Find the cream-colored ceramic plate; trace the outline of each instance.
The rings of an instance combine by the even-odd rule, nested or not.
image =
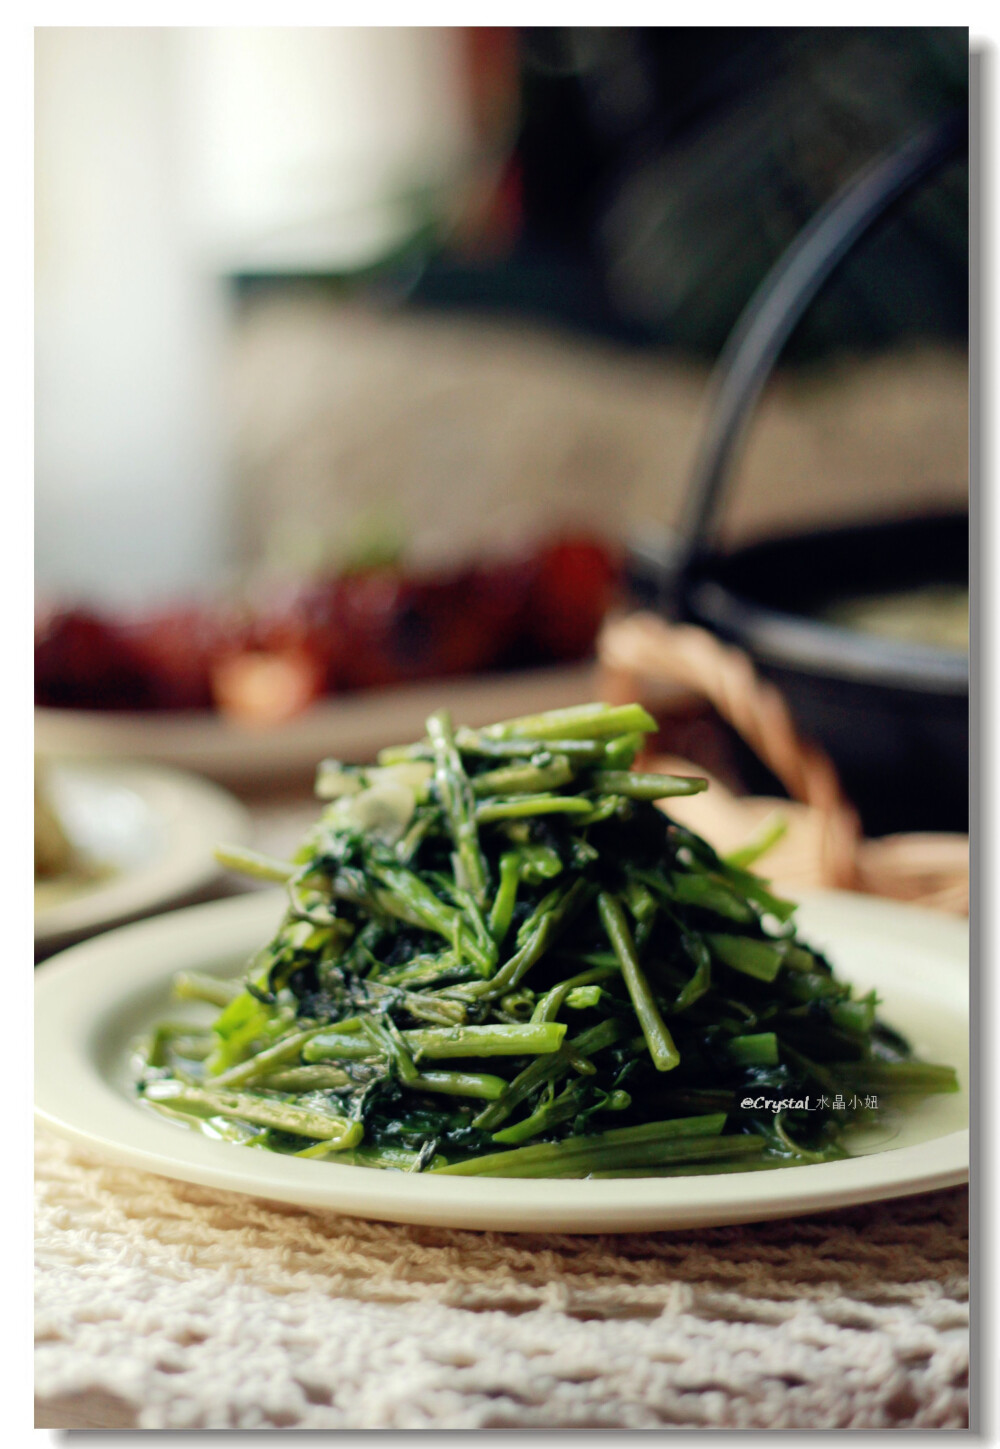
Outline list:
[[[57,881],[36,887],[34,928],[36,947],[50,948],[196,893],[220,874],[212,853],[219,841],[242,843],[249,839],[249,818],[241,805],[221,788],[183,772],[141,763],[62,759],[45,762],[45,789],[73,845],[95,870],[94,878],[62,889]]]
[[[445,706],[462,722],[472,727],[503,718],[587,702],[594,697],[593,665],[583,664],[439,680],[324,699],[284,724],[263,728],[244,727],[210,711],[146,713],[39,708],[35,710],[36,746],[42,753],[80,757],[155,760],[201,773],[224,783],[311,778],[318,760],[326,756],[366,760],[383,746],[421,737],[427,715]]]
[[[56,957],[36,972],[36,1110],[42,1121],[111,1158],[161,1174],[224,1189],[384,1220],[479,1229],[582,1232],[665,1229],[783,1217],[948,1186],[965,1180],[968,1172],[968,974],[966,925],[956,919],[849,894],[815,894],[801,905],[803,937],[828,951],[839,971],[860,985],[878,989],[885,1018],[908,1035],[921,1056],[956,1065],[963,1091],[921,1102],[857,1147],[858,1157],[836,1163],[718,1176],[581,1181],[448,1178],[388,1172],[285,1157],[207,1139],[145,1111],[128,1096],[125,1065],[129,1040],[162,1014],[179,1015],[168,1001],[170,975],[180,968],[236,972],[278,922],[283,898],[271,892],[199,907],[115,931]]]

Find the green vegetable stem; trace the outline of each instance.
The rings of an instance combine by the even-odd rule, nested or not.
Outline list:
[[[852,1120],[868,1124],[889,1102],[958,1089],[951,1067],[914,1060],[906,1041],[879,1020],[874,993],[857,992],[795,931],[794,908],[748,868],[782,833],[779,819],[727,859],[665,812],[671,799],[698,795],[705,780],[631,769],[656,721],[640,706],[596,703],[469,728],[439,710],[427,720],[425,738],[382,751],[377,766],[324,761],[317,778],[320,817],[290,862],[227,846],[217,856],[227,867],[283,885],[275,930],[237,981],[190,970],[177,977],[174,994],[191,1020],[162,1022],[133,1053],[136,1093],[145,1107],[220,1144],[290,1154],[315,1164],[440,1176],[609,1179],[758,1170],[837,1160],[850,1150]]]

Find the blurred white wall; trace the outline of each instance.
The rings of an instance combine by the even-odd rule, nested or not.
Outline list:
[[[217,586],[229,555],[232,534],[222,411],[220,359],[227,325],[223,276],[236,271],[347,272],[377,261],[454,206],[475,157],[459,33],[442,28],[76,28],[36,30],[36,576],[40,592],[56,597],[136,603]]]
[[[475,160],[461,33],[445,27],[322,27],[310,29],[240,28],[185,29],[176,32],[184,55],[184,116],[192,189],[192,209],[202,241],[216,264],[224,271],[349,272],[391,252],[428,221],[437,222],[452,209]]]
[[[36,575],[39,591],[57,596],[132,602],[196,588],[219,573],[227,548],[226,503],[215,385],[222,302],[218,285],[195,265],[183,222],[177,152],[176,61],[169,29],[43,28],[36,31]]]

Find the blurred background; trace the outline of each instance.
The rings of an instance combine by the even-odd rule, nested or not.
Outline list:
[[[116,29],[79,27],[36,30],[36,543],[39,703],[61,709],[217,709],[242,722],[283,721],[319,697],[472,671],[585,662],[606,609],[621,601],[628,549],[658,547],[678,518],[709,407],[711,366],[756,287],[814,213],[871,160],[968,104],[968,32],[963,28]],[[761,400],[721,525],[727,547],[816,527],[965,511],[968,485],[967,345],[968,175],[964,154],[938,172],[850,255],[796,329]],[[904,621],[916,641],[964,650],[965,605],[948,595],[929,614],[959,620],[949,640]],[[696,756],[697,729],[680,741]]]

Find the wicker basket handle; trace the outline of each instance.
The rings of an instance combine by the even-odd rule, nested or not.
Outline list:
[[[831,887],[868,891],[960,912],[968,910],[968,837],[947,835],[901,835],[875,841],[864,841],[859,817],[845,795],[833,763],[821,749],[801,738],[781,693],[774,685],[760,677],[747,655],[695,625],[670,624],[652,613],[638,613],[607,622],[600,637],[598,651],[603,697],[616,704],[643,697],[644,685],[654,682],[687,690],[709,701],[784,786],[791,798],[815,810],[821,819],[821,869],[824,882]]]

